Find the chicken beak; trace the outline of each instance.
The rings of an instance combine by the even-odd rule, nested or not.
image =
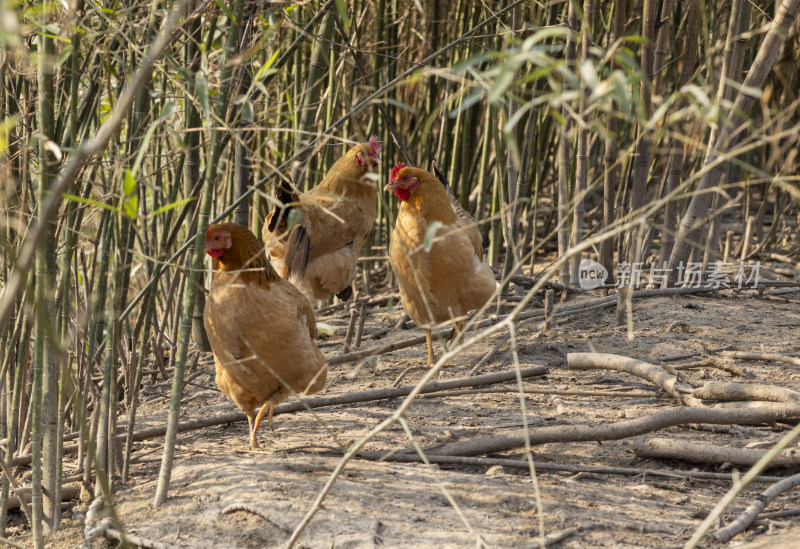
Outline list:
[[[384,191],[393,191],[397,188],[395,184],[390,182],[391,183],[387,183],[384,188]]]

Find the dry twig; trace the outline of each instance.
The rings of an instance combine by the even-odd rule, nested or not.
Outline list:
[[[606,424],[557,425],[542,427],[534,427],[530,429],[530,441],[531,445],[558,442],[617,440],[656,431],[668,427],[690,423],[727,424],[756,424],[800,418],[800,404],[786,404],[768,403],[756,409],[735,409],[671,408],[636,419]],[[490,435],[459,442],[448,443],[426,449],[427,455],[475,456],[520,448],[525,445],[525,433],[520,430],[513,433],[502,435]]]
[[[672,438],[658,437],[639,437],[634,442],[633,448],[636,455],[643,458],[668,459],[673,459],[702,464],[715,464],[729,463],[740,466],[752,466],[767,453],[767,450],[744,448],[735,448],[695,443],[690,441]],[[796,467],[800,465],[800,451],[792,450],[786,450],[779,456],[774,458],[770,465],[772,467]]]

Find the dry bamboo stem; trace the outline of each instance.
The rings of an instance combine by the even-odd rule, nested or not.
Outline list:
[[[734,521],[724,528],[718,530],[712,534],[720,542],[725,543],[739,533],[745,530],[753,523],[760,512],[772,501],[780,495],[800,485],[800,475],[794,475],[778,482],[762,492],[750,506]]]
[[[702,386],[693,390],[692,394],[695,398],[709,400],[756,401],[785,402],[800,402],[800,392],[783,387],[764,384],[752,384],[725,382],[713,382],[707,382]]]
[[[274,411],[274,416],[324,407],[398,398],[408,395],[416,386],[410,385],[400,387],[356,392],[332,397],[307,399],[277,406]],[[426,393],[512,381],[517,379],[517,373],[513,370],[465,378],[427,383],[420,392]],[[178,424],[177,432],[186,432],[213,426],[246,421],[244,413],[236,412],[216,416],[197,419]],[[132,440],[137,442],[164,436],[166,432],[166,425],[134,432]],[[520,370],[521,377],[525,378],[544,375],[548,368],[537,366]],[[26,465],[31,462],[31,454],[15,457],[12,466]],[[64,455],[78,453],[78,444],[64,446]],[[125,435],[117,435],[123,439]]]
[[[749,352],[734,351],[724,351],[717,354],[724,357],[748,360],[771,361],[782,362],[798,366],[800,366],[800,358],[785,355],[777,353]]]
[[[756,409],[736,409],[670,408],[641,418],[606,424],[561,425],[544,427],[535,427],[530,429],[530,441],[531,445],[558,442],[617,440],[644,434],[668,427],[696,423],[721,424],[756,424],[800,418],[800,404],[770,404],[763,405]],[[520,448],[525,445],[525,433],[521,430],[503,435],[490,435],[459,442],[449,443],[425,449],[427,455],[446,455],[471,456],[498,452]]]
[[[328,365],[332,365],[351,362],[425,343],[425,336],[422,335],[372,348],[357,351],[328,359]],[[565,316],[573,313],[584,312],[614,305],[617,299],[616,294],[605,297],[564,306],[554,313],[553,317]],[[691,287],[671,288],[652,290],[640,290],[632,292],[632,298],[660,297],[665,296],[712,292],[715,288],[710,287]],[[488,318],[467,328],[467,330],[476,330],[492,326],[506,319],[507,315],[501,315]],[[537,309],[517,314],[515,318],[520,321],[537,319],[546,317],[544,309]],[[433,337],[449,335],[449,328],[433,332]]]
[[[649,475],[677,479],[696,479],[730,481],[731,474],[696,471],[676,471],[660,469],[593,466],[554,463],[535,461],[534,464],[537,471],[578,473],[609,474],[631,476],[638,476]],[[431,463],[476,466],[499,466],[525,470],[529,470],[529,463],[524,460],[459,456],[448,456],[426,455],[426,459]],[[414,454],[404,454],[375,451],[371,451],[359,453],[359,458],[375,461],[400,462],[423,462],[421,456]],[[764,483],[781,481],[784,477],[770,476],[759,476],[756,481]]]
[[[124,533],[112,528],[105,528],[103,531],[103,536],[109,539],[120,541],[127,545],[128,544],[132,544],[144,549],[180,549],[176,546],[158,541],[148,539],[134,534]]]
[[[687,397],[680,393],[681,389],[688,390],[692,389],[687,385],[680,384],[678,378],[657,365],[645,362],[638,359],[603,353],[567,353],[567,365],[570,370],[599,369],[608,369],[627,373],[644,379],[658,386],[677,399],[680,403],[685,403]]]
[[[706,444],[702,444],[680,439],[660,437],[641,437],[634,440],[633,449],[636,455],[643,458],[672,459],[701,464],[718,464],[729,463],[739,466],[752,466],[769,451],[764,449],[735,448]],[[781,455],[771,461],[770,467],[797,467],[800,463],[800,453],[796,450],[784,450]]]

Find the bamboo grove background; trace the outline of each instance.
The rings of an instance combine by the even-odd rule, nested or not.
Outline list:
[[[489,263],[505,272],[555,276],[561,283],[576,284],[581,257],[597,258],[612,276],[619,263],[645,261],[673,267],[688,261],[751,260],[770,253],[797,258],[800,53],[797,18],[798,2],[632,0],[568,2],[341,0],[322,2],[96,2],[73,0],[66,2],[0,1],[0,193],[2,197],[0,285],[0,433],[4,440],[0,527],[4,532],[8,497],[23,479],[32,486],[31,505],[24,507],[39,548],[47,532],[58,528],[61,477],[78,474],[109,498],[116,478],[127,478],[139,386],[144,375],[174,381],[157,505],[167,497],[184,369],[190,344],[206,348],[202,335],[203,232],[210,219],[233,219],[259,233],[277,181],[289,174],[303,188],[314,186],[349,144],[378,134],[384,144],[380,186],[397,160],[428,168],[433,159],[442,167],[461,202],[481,224]],[[396,206],[384,195],[364,256],[384,256]],[[81,470],[62,471],[62,453],[76,443]],[[382,268],[390,285],[391,271],[378,259],[364,263],[365,271]]]

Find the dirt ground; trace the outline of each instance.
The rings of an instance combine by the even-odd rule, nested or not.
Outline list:
[[[340,460],[337,453],[391,415],[401,400],[395,399],[329,407],[276,416],[274,430],[260,429],[263,453],[248,450],[246,423],[230,424],[179,434],[168,503],[155,510],[152,506],[160,463],[162,439],[136,443],[129,483],[117,483],[117,513],[128,532],[177,547],[261,548],[282,546],[307,512]],[[632,341],[626,327],[616,327],[614,308],[578,313],[556,321],[544,335],[536,322],[520,327],[517,335],[520,366],[547,366],[548,374],[523,380],[527,390],[560,390],[561,394],[526,393],[525,405],[530,426],[608,423],[647,415],[677,404],[643,380],[626,374],[603,370],[569,371],[565,353],[592,351],[612,353],[658,362],[658,358],[729,345],[736,350],[800,354],[800,293],[758,297],[752,292],[724,292],[716,297],[707,294],[643,299],[634,302]],[[540,535],[535,486],[529,470],[485,465],[432,465],[354,459],[348,464],[297,544],[308,548],[417,547],[507,547],[536,547]],[[537,471],[545,534],[564,531],[569,535],[553,546],[575,549],[601,547],[680,547],[730,487],[736,470],[728,464],[718,466],[639,458],[633,453],[633,440],[547,444],[532,447],[537,464],[639,468],[640,475],[548,470]],[[366,444],[366,451],[388,451],[410,447],[412,441],[422,447],[518,430],[523,422],[516,382],[495,385],[496,392],[449,395],[442,393],[416,399],[405,415],[409,433],[397,422]],[[424,343],[358,362],[330,366],[324,396],[390,387],[409,366],[425,364]],[[775,444],[790,426],[772,425],[718,427],[691,425],[666,429],[656,435],[724,446],[762,448]],[[212,356],[202,354],[196,368],[188,373],[181,421],[236,411],[235,405],[215,388]],[[746,377],[707,365],[689,370],[694,379],[767,383],[800,390],[800,367],[783,363],[733,360]],[[798,547],[800,518],[792,517],[765,519],[726,545],[744,547]],[[368,308],[361,350],[416,336],[422,332],[391,329],[377,340],[370,337],[402,318],[402,309],[381,304]],[[144,385],[136,430],[165,424],[169,385],[162,380]],[[506,334],[498,333],[463,352],[443,372],[441,379],[463,378]],[[342,309],[318,318],[336,329],[321,348],[328,358],[340,355],[350,315]],[[735,518],[769,483],[754,483],[723,514],[724,524]],[[507,343],[477,374],[514,369],[512,355]],[[724,472],[721,479],[673,478],[651,474],[645,470]],[[768,506],[767,512],[800,508],[800,492],[790,491]],[[72,546],[83,527],[72,517],[56,546]],[[524,448],[487,457],[525,460]],[[400,384],[415,384],[425,372],[408,372]],[[800,471],[773,468],[766,474],[785,477]],[[86,504],[77,504],[66,516],[85,512]],[[598,296],[570,297],[570,304]],[[722,546],[706,537],[702,547]],[[614,392],[619,396],[597,396],[597,391]],[[563,394],[577,388],[589,394]]]

